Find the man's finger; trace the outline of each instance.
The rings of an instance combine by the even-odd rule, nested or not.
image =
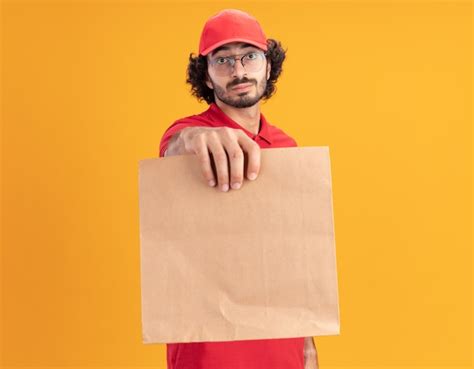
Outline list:
[[[211,160],[209,150],[206,143],[204,139],[197,139],[195,145],[195,152],[197,156],[200,165],[201,171],[205,179],[209,186],[215,186],[217,181],[211,166]]]
[[[255,180],[260,172],[261,158],[261,154],[259,145],[248,137],[243,131],[242,134],[239,138],[239,143],[242,147],[242,148],[248,155],[247,178],[251,180]]]
[[[217,136],[211,135],[213,136],[208,137],[208,146],[213,158],[215,164],[217,176],[218,185],[221,190],[225,192],[229,190],[229,174],[228,167],[229,165],[227,155],[222,144]]]
[[[244,173],[244,154],[240,146],[237,141],[231,141],[225,144],[225,149],[227,152],[229,158],[230,170],[230,184],[232,189],[239,189],[242,185]]]

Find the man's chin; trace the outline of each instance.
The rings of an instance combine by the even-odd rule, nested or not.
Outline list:
[[[234,106],[236,108],[247,108],[251,107],[255,105],[260,101],[258,100],[256,101],[242,101],[235,103],[237,104],[231,105]]]
[[[259,102],[261,98],[257,99],[253,98],[249,99],[242,99],[224,100],[220,100],[224,103],[235,108],[246,108],[251,107],[255,105]]]

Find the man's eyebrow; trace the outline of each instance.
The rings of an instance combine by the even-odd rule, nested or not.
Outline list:
[[[211,56],[213,56],[219,52],[220,51],[225,51],[230,49],[230,47],[228,46],[222,45],[211,52]],[[237,48],[242,49],[250,47],[254,47],[256,46],[246,43],[241,45]]]

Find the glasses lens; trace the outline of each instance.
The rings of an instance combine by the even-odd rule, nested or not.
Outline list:
[[[250,73],[257,72],[261,69],[264,63],[265,58],[264,54],[260,53],[249,53],[242,58],[242,62],[245,70]],[[231,61],[221,58],[217,58],[212,64],[215,71],[217,75],[224,76],[230,74],[233,68]],[[236,63],[240,63],[240,59],[236,59],[234,65]]]
[[[243,63],[246,71],[251,72],[257,72],[260,70],[264,63],[264,55],[261,53],[250,53],[246,55],[245,55],[243,59]]]
[[[227,60],[227,61],[221,64],[222,63],[215,63],[213,64],[216,74],[223,76],[229,74],[232,68],[231,66],[231,62]]]

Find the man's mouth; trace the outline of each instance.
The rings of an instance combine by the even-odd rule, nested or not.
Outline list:
[[[243,83],[236,85],[233,87],[232,86],[232,90],[236,90],[238,91],[245,90],[252,86],[252,83]]]

